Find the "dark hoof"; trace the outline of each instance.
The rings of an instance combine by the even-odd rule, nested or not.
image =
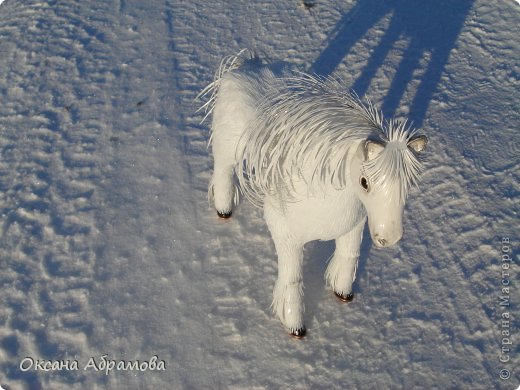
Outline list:
[[[306,334],[306,329],[307,328],[303,327],[302,328],[291,330],[291,336],[295,338],[300,339],[304,338]]]
[[[352,293],[347,294],[343,294],[335,292],[334,291],[335,296],[343,302],[350,302],[353,300],[354,296],[354,294]]]
[[[225,212],[223,212],[217,211],[217,214],[220,218],[227,219],[231,217],[232,213],[231,211]]]

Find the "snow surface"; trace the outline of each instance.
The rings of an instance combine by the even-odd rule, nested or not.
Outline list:
[[[369,389],[430,388],[516,389],[520,381],[518,244],[519,171],[520,6],[512,1],[316,0],[309,9],[301,1],[179,0],[60,1],[6,0],[0,8],[0,384],[5,389],[133,389],[228,388]],[[395,248],[373,250],[366,234],[352,304],[340,305],[324,285],[323,274],[334,243],[312,243],[306,248],[304,271],[307,335],[303,341],[290,338],[269,309],[276,272],[276,253],[260,211],[243,202],[230,221],[219,220],[207,204],[206,191],[212,168],[207,125],[201,125],[194,96],[209,82],[222,56],[234,53],[246,46],[277,60],[298,64],[303,70],[340,76],[361,95],[367,94],[389,115],[411,118],[430,137],[427,168],[419,189],[412,192],[405,211],[405,237]],[[104,354],[117,361],[149,360],[154,355],[166,362],[166,371],[110,371],[82,370],[92,356],[99,362]],[[27,356],[39,361],[78,360],[80,370],[21,371],[20,362]],[[499,306],[502,283],[502,237],[511,239],[510,307]],[[500,363],[503,326],[500,315],[511,312],[511,361]],[[503,368],[512,372],[508,381],[498,377]]]

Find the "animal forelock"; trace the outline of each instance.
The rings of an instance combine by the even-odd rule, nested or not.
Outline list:
[[[407,144],[408,136],[402,139],[387,142],[381,153],[373,159],[364,163],[363,166],[364,171],[367,176],[369,181],[382,189],[388,189],[397,187],[399,194],[399,202],[404,203],[407,197],[409,190],[412,186],[417,184],[421,171],[422,164],[417,155],[408,148]]]

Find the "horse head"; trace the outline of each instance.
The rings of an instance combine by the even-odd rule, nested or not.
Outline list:
[[[419,157],[420,153],[424,150],[428,141],[425,135],[411,135],[405,132],[398,131],[388,140],[376,140],[368,139],[361,141],[352,160],[350,169],[352,185],[355,192],[367,211],[369,228],[372,240],[377,247],[386,247],[394,245],[403,237],[403,213],[409,187],[416,182],[420,172],[421,164]]]

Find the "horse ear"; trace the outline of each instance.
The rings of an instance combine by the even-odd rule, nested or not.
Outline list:
[[[407,144],[407,146],[417,153],[419,153],[425,150],[427,145],[428,141],[427,137],[423,135],[419,135],[410,139],[410,140]]]
[[[382,152],[385,146],[385,144],[377,141],[371,140],[366,140],[364,146],[364,155],[365,161],[368,161],[373,159],[374,158]]]

